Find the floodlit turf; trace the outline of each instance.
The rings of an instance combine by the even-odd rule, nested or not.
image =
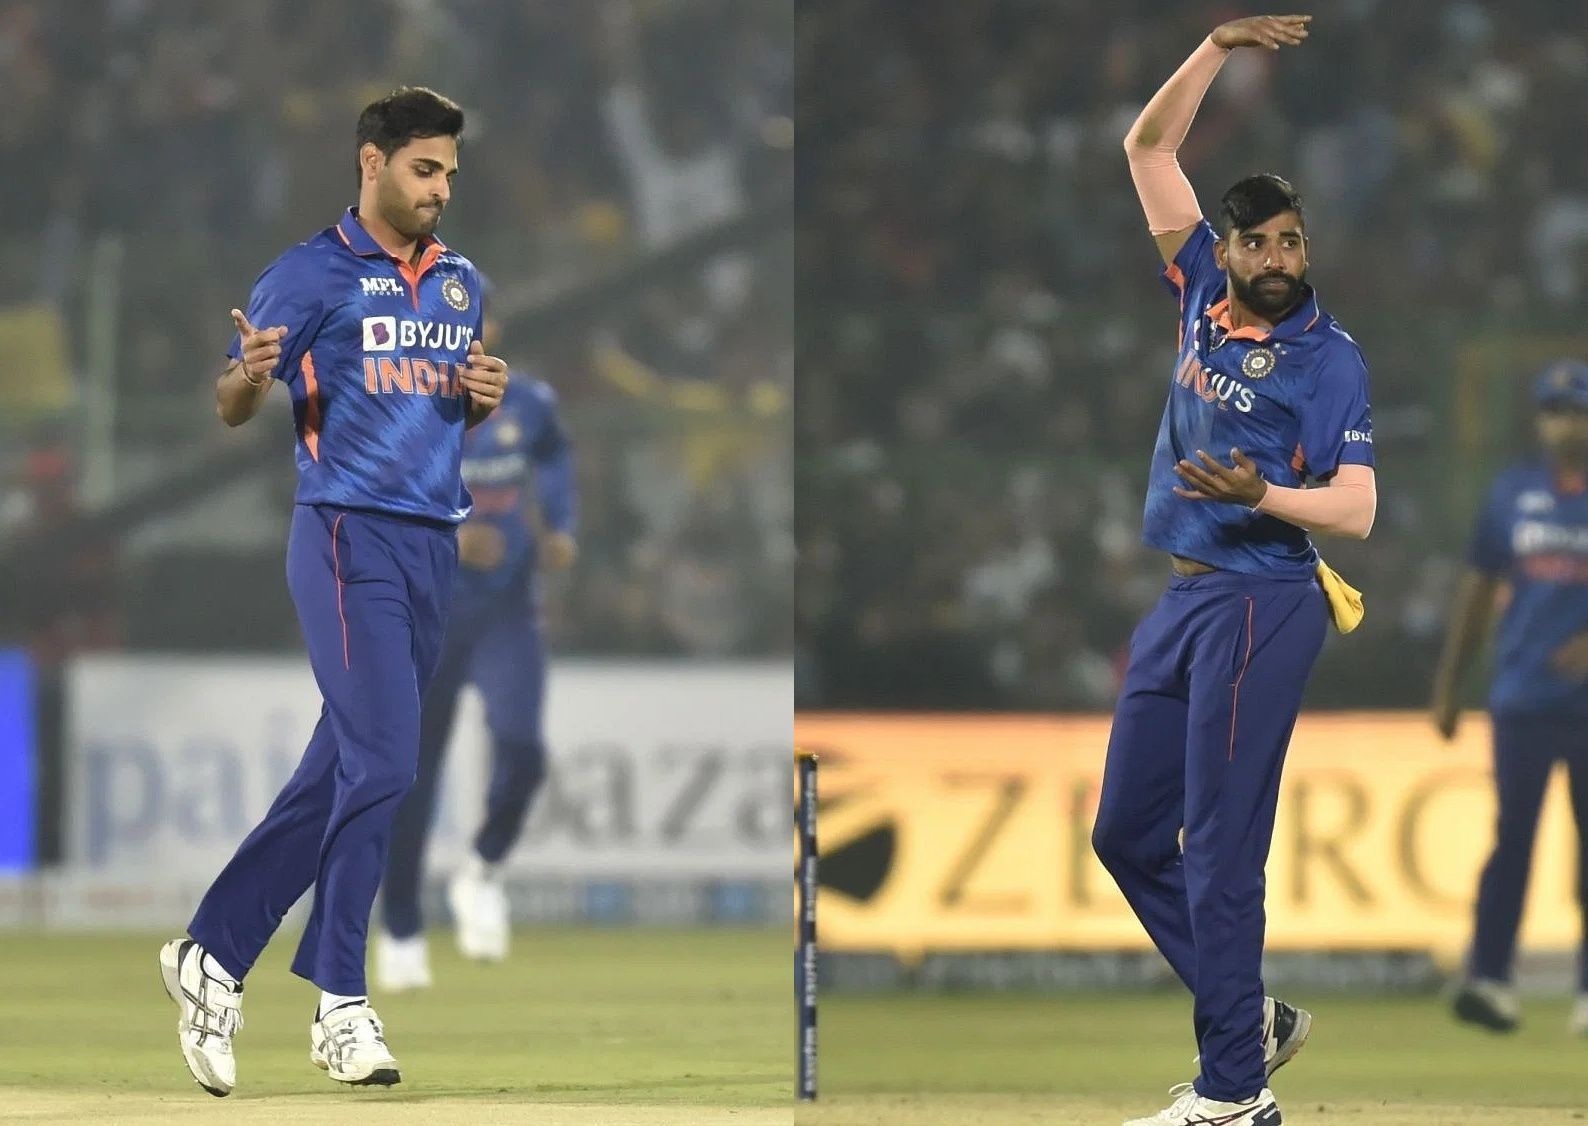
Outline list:
[[[287,971],[296,936],[281,936],[248,979],[238,1051],[239,1087],[223,1101],[206,1094],[189,1078],[175,1040],[176,1011],[160,985],[156,954],[163,936],[0,935],[0,1120],[33,1123],[283,1123],[368,1122],[386,1126],[414,1124],[532,1123],[541,1126],[688,1126],[703,1123],[785,1126],[790,1122],[794,1043],[788,937],[783,931],[519,931],[511,961],[496,967],[463,962],[444,933],[431,937],[435,989],[425,993],[372,997],[403,1070],[403,1083],[388,1090],[342,1089],[308,1062],[308,1029],[318,991]]]
[[[1176,994],[1105,996],[884,995],[824,997],[821,1012],[821,1099],[795,1114],[801,1126],[1116,1126],[1126,1118],[1150,1114],[1168,1104],[1168,1087],[1193,1077],[1189,998]],[[1317,1022],[1307,1048],[1273,1080],[1288,1126],[1579,1126],[1588,1121],[1588,1042],[1565,1035],[1566,1001],[1528,1003],[1522,1031],[1505,1038],[1455,1025],[1438,998],[1366,998],[1323,995],[1290,997],[1314,1010]]]

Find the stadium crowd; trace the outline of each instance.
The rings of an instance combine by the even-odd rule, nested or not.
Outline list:
[[[763,214],[789,198],[792,97],[789,10],[770,0],[610,0],[582,5],[496,0],[274,0],[243,6],[183,0],[0,0],[0,156],[13,171],[11,246],[0,269],[0,340],[29,340],[28,375],[0,376],[0,540],[16,544],[81,508],[98,507],[182,469],[184,454],[236,440],[215,423],[210,389],[229,337],[228,307],[244,304],[251,280],[281,249],[331,223],[354,196],[353,126],[361,107],[399,84],[429,85],[461,102],[469,116],[454,204],[440,233],[491,276],[505,328],[504,355],[553,384],[579,449],[583,560],[546,601],[556,647],[561,652],[739,654],[788,652],[791,574],[792,247],[786,218],[749,224],[731,250],[625,288],[624,272],[682,239]],[[136,531],[77,590],[74,605],[99,608],[64,644],[173,646],[157,621],[127,625],[150,593],[137,579],[217,542],[279,574],[280,535],[259,525],[283,521],[293,485],[284,445],[281,460],[241,503],[205,507],[200,536],[178,518]],[[620,283],[556,321],[530,320],[544,297],[602,276]],[[233,646],[297,646],[289,631],[233,638]]]
[[[1244,13],[1223,3],[983,0],[903,6],[880,1],[806,9],[797,62],[823,78],[802,88],[799,108],[797,513],[796,690],[802,705],[1082,709],[1111,707],[1129,630],[1165,583],[1166,561],[1138,543],[1144,479],[1174,349],[1174,315],[1119,144],[1145,100],[1215,25]],[[1579,311],[1588,287],[1588,154],[1575,135],[1588,92],[1588,31],[1577,6],[1555,0],[1390,2],[1355,0],[1318,11],[1308,43],[1280,58],[1249,50],[1228,60],[1180,155],[1207,213],[1230,182],[1254,171],[1279,171],[1295,181],[1307,206],[1313,280],[1324,304],[1364,348],[1372,372],[1380,487],[1378,526],[1367,543],[1324,543],[1330,561],[1367,594],[1368,622],[1349,641],[1330,640],[1308,700],[1315,706],[1421,706],[1444,610],[1486,472],[1527,444],[1526,409],[1516,390],[1550,353],[1588,354]]]

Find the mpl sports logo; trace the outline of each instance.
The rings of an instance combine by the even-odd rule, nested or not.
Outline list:
[[[389,277],[364,277],[360,279],[363,296],[390,296],[403,297],[405,293],[402,283],[397,279]]]

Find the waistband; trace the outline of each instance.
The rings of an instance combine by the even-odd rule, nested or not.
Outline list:
[[[320,512],[335,514],[346,513],[406,527],[414,527],[449,533],[456,532],[457,525],[450,521],[414,514],[409,514],[323,503],[296,504],[295,508],[309,508]]]
[[[1291,587],[1302,584],[1318,585],[1314,575],[1297,576],[1244,573],[1224,570],[1213,570],[1204,573],[1191,575],[1171,574],[1168,586],[1169,591],[1185,592],[1249,592],[1255,589],[1274,587]]]

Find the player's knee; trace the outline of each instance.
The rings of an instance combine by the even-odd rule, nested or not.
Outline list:
[[[1105,867],[1112,869],[1116,867],[1131,866],[1136,862],[1133,849],[1136,839],[1120,818],[1100,814],[1094,825],[1091,836],[1091,843],[1094,852]]]
[[[1091,838],[1093,850],[1105,867],[1110,870],[1152,868],[1159,866],[1178,849],[1175,840],[1159,840],[1160,834],[1145,830],[1139,821],[1101,812],[1094,824]]]
[[[528,799],[538,790],[545,777],[545,747],[538,739],[501,739],[498,752],[506,766],[504,785],[513,796]]]
[[[368,766],[352,783],[360,801],[366,804],[373,804],[384,801],[401,801],[413,787],[417,774],[417,766],[379,763]]]

